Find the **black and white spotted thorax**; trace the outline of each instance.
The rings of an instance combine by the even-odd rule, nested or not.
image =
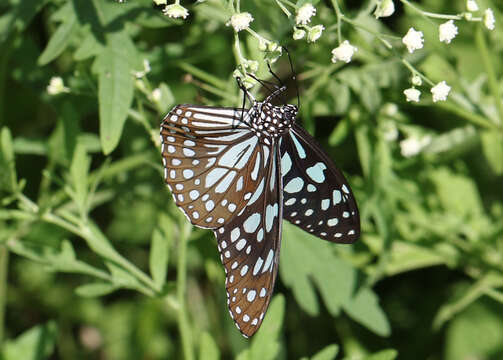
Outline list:
[[[278,106],[273,105],[267,102],[256,102],[249,111],[250,125],[252,130],[258,137],[263,139],[264,142],[269,143],[269,139],[274,139],[288,132],[295,122],[298,111],[297,106],[289,104]]]

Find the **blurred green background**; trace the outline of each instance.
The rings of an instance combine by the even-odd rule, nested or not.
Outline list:
[[[246,59],[259,61],[258,77],[269,77],[256,37],[243,30],[237,39],[231,27],[225,26],[233,12],[234,1],[214,0],[181,3],[190,13],[186,19],[172,19],[162,14],[163,7],[148,0],[130,0],[122,4],[110,0],[3,0],[0,5],[0,359],[308,359],[503,359],[503,109],[502,88],[503,6],[500,1],[479,0],[473,19],[480,18],[488,6],[495,12],[496,28],[490,32],[480,21],[455,21],[460,32],[450,45],[438,41],[438,25],[447,20],[425,17],[402,1],[395,1],[395,14],[378,20],[372,15],[376,1],[313,1],[318,10],[311,23],[326,26],[321,38],[313,43],[292,40],[295,9],[307,1],[259,0],[241,1],[241,10],[253,14],[252,30],[288,48],[298,75],[301,103],[299,121],[321,144],[347,176],[358,200],[362,222],[362,238],[353,245],[335,245],[315,238],[285,223],[279,274],[274,297],[262,328],[252,340],[243,339],[234,326],[227,311],[223,271],[212,232],[191,227],[176,206],[163,182],[158,129],[163,116],[178,102],[240,107],[241,96],[232,74],[237,65],[236,39]],[[432,103],[429,84],[422,82],[420,103],[406,103],[403,90],[410,87],[411,71],[403,64],[409,64],[434,83],[445,80],[452,88],[447,101]],[[359,49],[350,63],[330,63],[331,50],[338,45],[336,4],[348,21],[342,22],[341,34]],[[466,1],[428,0],[412,2],[426,12],[458,15],[466,11]],[[424,33],[424,48],[409,55],[400,40],[411,26]],[[283,55],[272,67],[284,80],[291,76],[287,58]],[[259,98],[267,94],[257,86],[253,89]],[[386,47],[376,36],[387,39],[392,47]],[[293,14],[289,19],[279,4]]]

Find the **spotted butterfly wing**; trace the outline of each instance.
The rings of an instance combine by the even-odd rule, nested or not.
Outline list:
[[[262,322],[271,298],[278,270],[282,223],[282,186],[281,170],[279,164],[279,146],[273,143],[271,147],[271,158],[265,171],[267,175],[261,181],[247,205],[239,215],[235,217],[227,224],[215,231],[222,262],[225,268],[226,278],[227,301],[230,314],[238,328],[244,336],[250,337],[257,331]]]
[[[359,215],[355,199],[345,178],[325,152],[320,148],[316,142],[303,128],[295,124],[289,133],[282,140],[281,152],[282,156],[281,164],[284,184],[284,219],[312,234],[326,240],[339,243],[352,243],[359,237],[360,231]]]
[[[165,180],[173,195],[174,200],[194,225],[210,229],[220,227],[242,210],[263,177],[264,155],[262,146],[247,124],[248,115],[241,121],[241,109],[207,107],[192,105],[178,105],[166,116],[161,126],[162,155],[165,168]]]
[[[328,157],[307,133],[295,124],[297,109],[294,105],[275,106],[270,103],[271,99],[286,88],[281,87],[262,102],[258,102],[247,92],[254,105],[248,110],[187,105],[177,105],[165,118],[161,126],[162,155],[165,168],[165,179],[177,204],[193,224],[200,227],[213,229],[226,274],[226,286],[230,315],[243,335],[249,337],[257,331],[262,322],[271,298],[278,269],[283,209],[288,220],[319,237],[338,242],[353,242],[359,234],[359,219],[355,201],[344,178]],[[313,215],[317,209],[323,210],[320,220]],[[312,186],[317,186],[317,195],[312,194]],[[328,206],[325,200],[331,196],[331,202]]]

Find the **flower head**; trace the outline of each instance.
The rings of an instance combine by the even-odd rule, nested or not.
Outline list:
[[[351,61],[352,57],[354,54],[358,49],[350,44],[348,40],[346,40],[336,48],[335,47],[332,51],[332,57],[331,61],[334,63],[338,61],[342,61],[348,63]]]
[[[313,27],[308,29],[307,40],[309,42],[314,42],[320,38],[324,29],[325,29],[323,25],[317,25]]]
[[[449,20],[439,26],[439,40],[448,44],[449,44],[454,37],[458,34],[458,29],[453,20]]]
[[[66,93],[71,92],[69,88],[64,86],[63,78],[59,77],[52,77],[48,86],[47,87],[47,91],[49,95],[57,95],[61,93]]]
[[[293,34],[293,39],[295,40],[299,40],[305,37],[306,33],[306,31],[302,29],[296,29]]]
[[[393,0],[382,0],[378,2],[377,7],[373,15],[377,18],[383,17],[387,17],[391,16],[394,12],[395,8]]]
[[[163,14],[168,16],[172,18],[181,18],[185,19],[189,14],[188,10],[182,6],[177,3],[169,5],[167,5],[163,10]]]
[[[402,42],[406,45],[409,52],[409,53],[413,53],[415,50],[420,49],[423,47],[423,41],[424,43],[423,34],[421,31],[417,31],[413,28],[410,28],[405,36],[403,37]]]
[[[162,92],[160,88],[157,88],[152,91],[152,99],[157,102],[160,102],[162,97]]]
[[[411,157],[416,155],[425,147],[430,144],[431,140],[431,136],[424,136],[420,138],[416,137],[417,136],[413,136],[401,141],[400,142],[401,154],[405,157]]]
[[[422,80],[420,76],[416,74],[411,78],[411,80],[412,84],[416,86],[421,86],[422,84]]]
[[[167,0],[153,0],[156,5],[165,5],[167,4]]]
[[[467,0],[466,5],[467,10],[471,12],[478,11],[479,9],[479,8],[475,0]]]
[[[485,10],[483,18],[485,27],[490,30],[494,30],[495,26],[495,19],[494,14],[491,8],[489,8]]]
[[[412,87],[405,90],[403,92],[406,97],[407,102],[419,102],[419,98],[421,94],[422,93],[418,90]]]
[[[298,25],[300,24],[305,25],[310,22],[312,15],[313,17],[316,13],[316,8],[310,3],[306,3],[297,10],[296,20],[296,24]]]
[[[442,101],[448,100],[447,99],[447,97],[451,89],[451,87],[447,85],[445,81],[443,81],[435,85],[431,90],[431,92],[433,96],[433,102]]]
[[[247,12],[242,12],[244,13],[238,13],[234,14],[226,25],[228,26],[231,25],[234,29],[234,31],[238,32],[247,28],[248,28],[250,23],[254,20],[251,14]]]

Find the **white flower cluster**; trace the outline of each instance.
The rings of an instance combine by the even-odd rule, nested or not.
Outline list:
[[[393,0],[380,0],[377,5],[377,7],[373,15],[377,18],[383,17],[387,17],[391,16],[394,12],[395,8]]]
[[[420,153],[420,151],[431,143],[431,136],[427,135],[422,137],[413,136],[401,141],[400,142],[400,147],[402,156],[407,157],[411,157],[416,155]]]
[[[63,79],[60,77],[52,77],[49,84],[46,89],[49,95],[57,95],[62,93],[66,93],[70,92],[70,89],[64,85]]]
[[[315,42],[320,38],[325,27],[323,25],[307,26],[311,22],[311,18],[316,14],[316,9],[311,3],[307,3],[298,8],[297,10],[295,19],[296,25],[294,28],[293,39],[298,40],[305,38],[309,42]]]
[[[170,5],[166,5],[164,9],[163,10],[163,14],[169,16],[167,17],[176,18],[181,18],[186,19],[189,14],[188,10],[182,6],[177,2],[175,3]],[[162,0],[160,3],[163,4]]]
[[[348,63],[351,61],[353,55],[358,49],[350,44],[348,40],[346,40],[336,48],[335,47],[332,51],[332,58],[331,60],[334,64],[338,61],[342,61]]]
[[[232,16],[230,20],[225,24],[228,26],[232,26],[235,32],[240,32],[238,31],[244,30],[248,28],[250,24],[254,19],[250,13],[246,12],[241,12],[243,13],[237,13],[233,15]]]
[[[432,96],[433,102],[446,101],[451,89],[451,87],[447,85],[446,81],[442,81],[430,89]],[[413,87],[407,89],[403,91],[407,102],[419,102],[420,98],[421,92],[413,86]],[[420,85],[420,83],[413,83],[415,85]]]

